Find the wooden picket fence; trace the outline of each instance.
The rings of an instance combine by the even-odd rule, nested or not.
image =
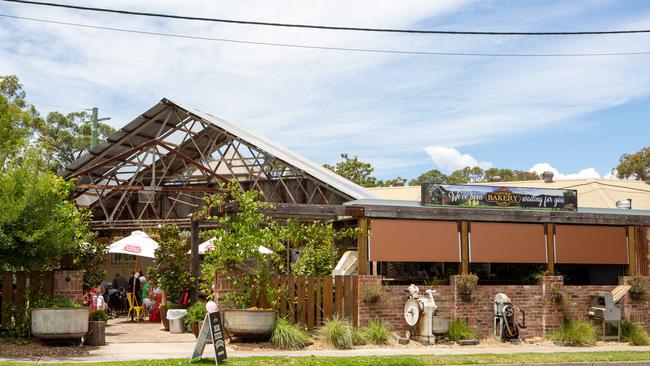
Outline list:
[[[280,316],[285,317],[293,322],[304,325],[310,329],[322,325],[325,320],[331,319],[335,316],[349,319],[353,324],[357,324],[358,317],[357,296],[358,280],[357,276],[276,276],[272,278],[272,283],[275,288],[281,289],[278,301],[278,311]]]
[[[26,313],[28,294],[33,293],[36,297],[53,296],[54,276],[52,271],[36,271],[32,272],[22,271],[13,272],[5,271],[0,273],[2,275],[1,282],[2,282],[0,299],[1,303],[0,310],[0,327],[5,328],[13,324],[22,322]]]

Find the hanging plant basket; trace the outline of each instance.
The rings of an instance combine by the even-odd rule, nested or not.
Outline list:
[[[631,298],[635,300],[640,300],[643,296],[644,293],[642,292],[632,292],[630,291],[629,293]]]
[[[470,294],[465,293],[461,293],[460,296],[463,301],[467,302],[471,302],[472,300],[472,295]]]

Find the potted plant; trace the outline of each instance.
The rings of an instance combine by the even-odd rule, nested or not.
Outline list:
[[[105,345],[105,329],[107,324],[108,318],[107,314],[101,310],[96,310],[89,313],[88,331],[86,334],[84,341],[84,344],[90,346],[101,346]]]
[[[88,308],[83,307],[71,300],[65,300],[49,298],[44,298],[33,303],[31,309],[31,332],[33,336],[45,339],[80,339],[88,332]]]
[[[378,284],[373,284],[363,288],[361,295],[362,301],[371,304],[375,304],[380,302],[385,299],[385,295],[382,290],[382,286]]]
[[[277,223],[267,218],[261,210],[273,207],[270,204],[260,201],[258,191],[241,191],[237,183],[231,183],[223,187],[222,193],[207,198],[206,214],[219,207],[234,207],[235,209],[227,211],[211,218],[217,222],[216,229],[209,231],[209,236],[217,238],[214,242],[215,249],[207,252],[203,263],[202,272],[206,277],[206,283],[212,283],[215,273],[228,280],[233,289],[238,289],[219,298],[226,308],[223,312],[225,330],[238,338],[268,338],[272,333],[277,315],[273,309],[277,299],[277,289],[272,286],[270,276],[282,261],[276,253],[281,247],[277,238]],[[273,253],[265,254],[260,251],[260,245],[270,249]]]
[[[461,274],[456,276],[456,283],[458,291],[460,293],[462,301],[471,301],[471,296],[474,291],[477,287],[478,280],[478,276],[472,272],[468,274]]]
[[[551,301],[555,303],[561,303],[564,297],[564,294],[560,291],[559,286],[554,284],[550,286],[547,294],[547,298]]]
[[[206,306],[205,302],[199,301],[188,308],[188,312],[184,319],[186,327],[189,330],[198,338],[199,333],[201,325],[204,319],[207,314]]]
[[[646,287],[645,278],[642,276],[634,276],[626,282],[630,287],[629,292],[631,297],[636,300],[640,299],[645,292]]]

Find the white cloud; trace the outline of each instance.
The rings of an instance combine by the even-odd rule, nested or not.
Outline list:
[[[530,172],[534,172],[540,175],[546,171],[551,171],[554,175],[554,179],[557,180],[585,179],[600,179],[601,177],[599,173],[593,168],[587,168],[583,169],[576,173],[572,173],[564,174],[559,172],[558,170],[548,163],[537,163],[532,166],[529,170]],[[604,177],[604,179],[612,179],[609,174]]]
[[[425,149],[426,153],[430,156],[435,165],[442,171],[448,173],[466,167],[472,167],[479,166],[485,169],[492,167],[492,163],[483,161],[479,162],[475,158],[468,154],[461,154],[457,149],[449,147],[439,146],[430,146]]]
[[[115,127],[121,127],[165,96],[244,126],[320,162],[335,162],[340,152],[349,152],[376,162],[376,174],[388,177],[399,163],[394,161],[395,156],[406,162],[416,161],[425,147],[464,146],[518,138],[535,138],[535,134],[550,126],[564,131],[572,118],[647,96],[650,92],[650,73],[645,56],[628,57],[488,58],[395,55],[280,48],[146,36],[4,19],[0,28],[0,73],[18,75],[27,89],[29,100],[48,104],[85,107],[98,106]],[[636,14],[606,12],[609,2],[586,5],[562,2],[503,8],[496,2],[454,1],[374,1],[371,6],[361,1],[311,1],[308,6],[296,6],[295,1],[156,1],[96,0],[95,6],[211,17],[299,23],[396,28],[547,30],[550,24],[576,24],[576,28],[642,28],[650,22],[650,13],[641,9]],[[462,37],[430,35],[399,35],[272,28],[130,17],[0,3],[0,12],[20,16],[152,31],[244,40],[343,47],[454,52],[552,53],[644,51],[639,46],[648,43],[648,35],[588,37]],[[457,151],[445,157],[448,169],[479,161]],[[607,18],[592,18],[591,14],[608,13]]]

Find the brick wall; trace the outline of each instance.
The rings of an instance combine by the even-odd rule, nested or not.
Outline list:
[[[82,298],[83,294],[82,290],[83,282],[83,271],[77,270],[66,270],[62,271],[54,271],[53,290],[53,297],[61,299],[70,299],[82,305]]]
[[[526,315],[526,328],[521,330],[520,335],[523,339],[543,336],[561,325],[564,319],[562,309],[562,301],[555,302],[549,294],[555,291],[562,292],[566,298],[569,311],[574,318],[585,319],[590,304],[589,296],[600,291],[612,291],[615,286],[564,286],[562,280],[562,276],[546,276],[536,285],[478,286],[469,301],[462,300],[456,289],[455,277],[451,278],[450,285],[429,287],[419,286],[422,294],[427,287],[436,290],[434,297],[438,307],[437,316],[465,319],[481,338],[491,337],[493,330],[494,297],[499,292],[505,293]],[[364,287],[372,285],[380,286],[381,276],[359,276],[358,295],[359,326],[364,326],[370,319],[379,318],[386,322],[393,330],[402,333],[408,328],[403,317],[403,308],[407,297],[406,286],[381,286],[385,298],[382,302],[374,304],[365,303],[360,299]],[[629,294],[619,304],[625,318],[637,323],[643,323],[646,327],[650,326],[650,294],[639,300],[630,299]],[[618,282],[625,283],[627,278],[621,277]],[[519,315],[517,320],[521,322]]]

